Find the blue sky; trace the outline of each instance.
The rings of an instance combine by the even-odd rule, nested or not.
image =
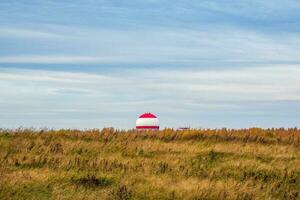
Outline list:
[[[36,1],[30,0],[6,1],[2,0],[0,6],[0,126],[5,128],[28,127],[71,128],[100,128],[110,126],[118,128],[132,128],[138,115],[144,112],[152,112],[158,115],[162,127],[174,127],[185,126],[209,128],[227,127],[231,128],[250,127],[300,127],[300,2],[295,0],[268,0],[262,1],[256,0],[246,1],[234,0],[228,1],[200,0],[142,0],[119,1],[108,0]]]

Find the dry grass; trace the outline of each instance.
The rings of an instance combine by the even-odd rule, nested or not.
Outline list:
[[[253,128],[238,130],[225,129],[217,130],[199,130],[177,131],[170,129],[153,132],[121,131],[110,129],[81,131],[77,130],[32,130],[28,129],[8,130],[0,130],[0,199],[195,199],[300,199],[300,129],[263,129]]]

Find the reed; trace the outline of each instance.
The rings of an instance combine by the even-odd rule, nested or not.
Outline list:
[[[300,199],[300,130],[296,128],[262,129],[258,128],[242,129],[198,129],[181,131],[170,129],[144,132],[132,130],[117,130],[109,128],[100,130],[96,129],[86,130],[50,130],[18,129],[14,130],[0,129],[0,199],[196,199]]]

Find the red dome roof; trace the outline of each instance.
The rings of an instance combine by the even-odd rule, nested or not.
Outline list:
[[[141,118],[157,118],[154,114],[150,113],[145,113],[140,116],[138,117]]]

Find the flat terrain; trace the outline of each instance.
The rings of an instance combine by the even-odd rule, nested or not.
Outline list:
[[[75,130],[0,130],[0,199],[156,199],[262,199],[300,199],[300,129],[264,129],[252,128],[253,129],[233,130],[224,129],[218,130],[199,130],[177,131],[170,129],[154,132],[118,131],[111,129],[79,131]]]

